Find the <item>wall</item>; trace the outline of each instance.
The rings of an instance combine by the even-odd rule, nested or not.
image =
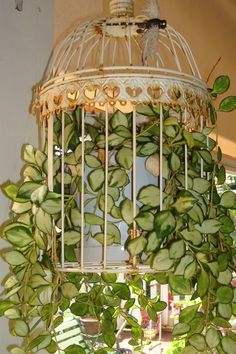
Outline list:
[[[37,146],[38,142],[37,126],[35,120],[29,113],[29,108],[32,94],[31,90],[34,84],[40,81],[52,47],[52,18],[53,2],[46,0],[24,0],[24,11],[21,13],[15,10],[15,0],[0,0],[0,105],[1,109],[0,118],[1,123],[0,136],[0,184],[9,179],[15,182],[19,179],[20,172],[22,164],[21,157],[21,151],[23,143],[31,143]],[[7,354],[6,346],[11,343],[12,344],[15,340],[8,332],[7,320],[0,319],[0,354]],[[0,193],[0,223],[7,219],[9,208],[9,201]],[[7,267],[5,263],[0,260],[0,279],[7,275]]]
[[[236,42],[235,30],[236,26],[236,4],[235,0],[226,0],[222,1],[216,0],[159,0],[162,18],[167,19],[168,23],[183,35],[189,43],[198,64],[204,80],[206,80],[215,63],[221,57],[220,61],[211,77],[210,84],[218,75],[227,74],[231,77],[231,88],[230,94],[236,94],[236,68],[235,64]],[[85,20],[91,18],[106,16],[109,12],[109,0],[90,0],[86,1],[82,0],[54,0],[54,39],[57,40],[63,36],[76,22]],[[236,125],[236,112],[219,116],[219,143],[223,148],[224,154],[236,158],[236,141],[235,137]],[[136,13],[140,13],[141,10],[145,9],[146,0],[136,0],[135,5]],[[234,163],[236,165],[236,159]]]

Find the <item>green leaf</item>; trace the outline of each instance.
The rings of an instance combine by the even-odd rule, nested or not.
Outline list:
[[[88,224],[93,225],[98,225],[102,226],[104,223],[104,219],[101,217],[95,214],[91,213],[86,213],[84,214],[85,218],[85,222]]]
[[[217,175],[217,182],[219,185],[224,184],[224,183],[226,179],[226,174],[225,167],[223,166],[221,166]]]
[[[8,241],[17,247],[24,247],[31,243],[33,240],[32,234],[28,227],[20,226],[14,226],[14,223],[10,229],[9,227],[5,233],[5,234]]]
[[[29,332],[29,328],[27,323],[23,320],[18,319],[13,321],[12,322],[12,330],[14,334],[20,337],[25,337],[27,336]]]
[[[71,209],[71,218],[72,224],[76,227],[80,227],[81,225],[81,215],[80,211],[76,208],[72,208],[74,209]]]
[[[126,284],[120,283],[115,283],[117,284],[113,284],[112,287],[114,294],[120,298],[121,299],[125,300],[129,300],[131,296],[130,290],[128,286]]]
[[[46,213],[40,208],[39,208],[36,214],[35,219],[37,227],[43,232],[47,234],[51,234],[52,226],[51,216]]]
[[[64,243],[68,246],[77,244],[80,240],[81,236],[79,232],[74,230],[69,230],[64,233]]]
[[[28,262],[26,258],[25,258],[23,254],[17,251],[11,250],[13,251],[8,251],[4,252],[3,256],[7,263],[8,263],[12,266],[18,266],[24,264]]]
[[[102,273],[101,276],[104,282],[109,283],[115,283],[117,280],[117,275],[113,273]]]
[[[179,319],[180,322],[191,323],[192,320],[194,319],[200,305],[201,304],[194,304],[196,305],[188,306],[182,310],[181,310],[180,314]]]
[[[227,285],[231,283],[232,279],[233,275],[232,277],[232,272],[228,269],[227,269],[224,271],[219,273],[218,279],[217,280],[220,284]]]
[[[154,228],[158,236],[162,238],[166,237],[172,233],[175,229],[176,225],[176,221],[173,215],[170,211],[167,210],[157,213],[154,219]]]
[[[197,290],[198,294],[201,298],[206,294],[209,289],[209,279],[208,275],[204,269],[201,269],[201,271],[200,275],[198,279],[197,286]]]
[[[200,232],[196,230],[192,230],[190,231],[186,229],[184,229],[181,233],[181,234],[185,240],[190,241],[193,245],[198,246],[202,243],[202,236]]]
[[[123,187],[129,183],[129,179],[127,173],[122,169],[116,169],[112,171],[110,171],[108,177],[109,183],[109,187]]]
[[[117,110],[110,120],[111,127],[114,129],[120,126],[123,126],[128,128],[128,120],[125,114],[118,110]]]
[[[230,85],[230,78],[228,76],[224,75],[223,75],[216,78],[213,87],[212,94],[222,94],[226,92],[229,89]]]
[[[38,168],[31,166],[27,166],[23,172],[23,176],[29,180],[36,182],[41,182],[43,181],[43,177],[41,172],[40,172]]]
[[[136,217],[135,219],[137,223],[140,228],[146,231],[152,231],[154,226],[154,215],[150,212],[140,212]]]
[[[33,182],[26,182],[22,184],[18,191],[17,197],[22,198],[29,199],[31,198],[31,194],[38,188],[40,187],[40,184]]]
[[[191,346],[186,346],[183,350],[181,354],[197,354],[197,349]]]
[[[122,138],[121,136],[114,133],[113,133],[109,135],[108,140],[109,146],[114,147],[115,147],[123,143],[125,139],[126,138]]]
[[[234,293],[232,288],[228,286],[222,286],[218,288],[216,294],[216,301],[220,303],[225,304],[231,303],[234,297]]]
[[[71,345],[64,350],[65,354],[86,354],[86,351],[79,345],[74,344],[72,345]]]
[[[145,237],[141,236],[138,237],[134,239],[130,240],[129,240],[126,247],[129,252],[131,256],[135,256],[141,253],[145,248],[147,243],[147,239]]]
[[[220,102],[219,109],[222,112],[229,112],[233,111],[236,107],[236,96],[229,96],[225,98]]]
[[[130,129],[126,128],[128,127],[122,126],[117,126],[115,129],[115,133],[123,138],[130,138],[132,137],[132,133],[131,133]]]
[[[197,264],[195,260],[194,261],[187,265],[187,266],[184,271],[184,275],[185,279],[189,279],[189,280],[194,276],[197,269]]]
[[[32,206],[31,202],[27,202],[23,203],[19,202],[14,202],[12,207],[12,211],[16,213],[17,214],[23,214],[29,211],[29,209],[30,211]]]
[[[234,207],[236,203],[236,194],[234,192],[230,191],[227,191],[222,194],[220,203],[223,207],[228,209],[229,207],[229,209]]]
[[[171,274],[169,276],[169,284],[170,286],[176,293],[184,295],[189,295],[191,292],[191,285],[188,279],[187,281],[183,276],[179,275]]]
[[[205,340],[203,335],[199,334],[196,334],[192,335],[189,339],[189,343],[194,347],[201,352],[204,351],[206,345]]]
[[[213,234],[219,231],[220,227],[221,226],[219,221],[214,219],[207,219],[209,220],[204,220],[202,224],[200,225],[195,225],[195,229],[204,234]]]
[[[16,184],[15,184],[12,183],[8,184],[2,187],[2,189],[6,196],[12,200],[15,200],[17,196],[19,188]]]
[[[185,244],[183,240],[177,240],[179,241],[174,241],[170,246],[170,252],[169,250],[170,258],[174,259],[178,259],[182,257],[185,253]]]
[[[53,215],[59,213],[61,210],[61,199],[46,199],[41,205],[42,210],[49,214]]]
[[[155,231],[148,233],[147,238],[147,243],[145,251],[146,253],[150,253],[156,251],[158,249],[162,242],[162,238],[158,237],[158,236]]]
[[[99,191],[102,187],[104,183],[105,178],[104,171],[102,169],[98,169],[89,173],[88,177],[88,181],[89,185],[94,192],[95,192]]]
[[[190,149],[192,149],[194,146],[195,145],[194,140],[192,135],[189,131],[185,130],[183,130],[183,134],[184,138],[185,139],[187,144]]]
[[[101,161],[96,157],[92,155],[86,155],[85,158],[85,163],[86,163],[88,167],[93,168],[97,168],[101,166]]]
[[[112,197],[108,194],[106,199],[107,201],[107,212],[110,213],[112,208],[114,205],[114,201]],[[101,211],[105,212],[105,195],[101,195],[101,197],[99,199],[99,207]]]
[[[206,341],[207,345],[211,348],[216,348],[220,342],[220,337],[219,333],[216,329],[212,328],[208,329],[208,330],[206,334]]]
[[[107,225],[107,232],[109,236],[110,234],[113,238],[113,243],[118,244],[120,244],[121,240],[121,236],[119,228],[114,224],[110,222],[108,222]],[[102,227],[103,231],[104,231],[104,226]]]
[[[154,185],[148,185],[144,187],[140,189],[140,190],[137,197],[138,200],[145,205],[149,206],[154,208],[159,206],[160,204],[160,192],[159,188]]]
[[[15,347],[11,349],[11,354],[27,354],[24,350],[19,347]]]
[[[9,319],[19,319],[21,316],[20,312],[18,308],[11,308],[7,310],[4,313],[4,317],[5,317]]]
[[[120,208],[114,205],[111,209],[110,213],[113,218],[117,219],[121,219],[122,217]]]
[[[224,336],[221,342],[222,347],[225,352],[225,353],[230,354],[235,354],[236,352],[236,345],[233,339],[232,340],[229,336],[225,336],[225,338]]]
[[[4,315],[5,311],[6,311],[14,306],[10,301],[5,301],[1,300],[0,305],[0,317]]]
[[[211,184],[208,180],[201,178],[194,178],[193,181],[193,190],[194,190],[200,194],[203,194],[208,191],[211,185]]]
[[[120,209],[122,218],[129,226],[133,221],[133,205],[132,201],[126,198],[126,199],[123,200],[120,205]]]
[[[33,203],[37,203],[37,201],[40,205],[43,202],[47,194],[48,190],[47,186],[46,185],[42,185],[36,189],[31,195],[31,199]]]
[[[212,158],[211,154],[208,150],[204,150],[204,149],[200,151],[199,152],[200,157],[204,160],[207,165],[211,165],[212,163]]]
[[[172,153],[170,156],[170,162],[169,160],[170,167],[173,172],[175,172],[180,168],[181,164],[180,160],[177,154],[173,152]]]
[[[188,324],[184,323],[179,323],[175,325],[173,329],[172,334],[174,336],[178,336],[183,335],[189,332],[190,328],[190,326]]]
[[[128,170],[132,167],[133,161],[133,153],[131,149],[130,148],[122,147],[116,154],[115,158],[117,163],[122,167]]]
[[[218,327],[226,328],[230,328],[232,327],[230,323],[221,317],[215,317],[212,321],[213,324]]]
[[[87,314],[88,310],[88,304],[83,303],[79,302],[74,302],[70,307],[71,312],[76,316],[83,316]]]
[[[104,242],[104,233],[96,233],[93,238],[98,242],[102,244],[103,246]],[[113,244],[114,242],[114,236],[112,235],[107,234],[107,243],[106,241],[107,246],[109,246]]]
[[[197,204],[194,204],[191,210],[188,211],[188,214],[193,221],[195,221],[195,223],[197,223],[201,224],[203,222],[204,218],[203,212],[201,207]]]
[[[154,257],[152,261],[152,268],[153,268],[159,271],[164,271],[168,270],[173,266],[174,262],[171,258],[170,260],[169,251],[166,249],[161,249]]]
[[[229,216],[225,215],[222,215],[219,219],[220,225],[221,223],[220,230],[223,233],[229,234],[234,231],[234,224],[232,220]]]
[[[144,144],[140,150],[141,155],[144,156],[149,156],[155,153],[158,149],[158,145],[152,142],[147,142],[149,143]]]
[[[62,284],[60,288],[61,288],[62,293],[64,297],[68,299],[72,299],[77,296],[78,296],[79,292],[75,285],[73,283],[69,282],[66,282]]]
[[[23,152],[23,157],[24,161],[30,163],[34,164],[36,163],[35,158],[35,151],[33,146],[31,145],[26,145]]]
[[[218,304],[218,311],[219,315],[226,319],[230,319],[232,315],[232,305],[230,304]]]
[[[188,212],[193,206],[196,202],[196,199],[191,192],[185,190],[181,190],[177,195],[176,200],[171,206],[178,214],[180,214]]]

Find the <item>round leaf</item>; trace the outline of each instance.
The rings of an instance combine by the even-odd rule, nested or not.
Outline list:
[[[189,332],[190,328],[191,327],[187,324],[183,323],[179,323],[175,325],[173,330],[172,332],[173,336],[177,336],[185,334]]]
[[[170,258],[177,259],[181,257],[185,254],[185,244],[183,240],[179,240],[177,241],[176,241],[171,244],[169,254],[170,252]]]
[[[89,185],[94,192],[95,192],[99,191],[102,187],[104,183],[105,178],[104,173],[105,172],[101,169],[99,169],[92,171],[88,176],[88,181]]]
[[[225,98],[220,102],[219,110],[223,112],[228,112],[233,111],[236,107],[236,96],[229,96]]]
[[[143,187],[139,192],[139,193],[137,197],[138,200],[145,205],[152,207],[158,207],[160,204],[160,192],[159,188],[154,185],[150,185]]]
[[[128,242],[127,247],[126,247],[129,252],[131,256],[135,256],[141,253],[145,248],[147,243],[147,239],[145,237],[141,236],[138,237],[129,241]]]
[[[219,332],[215,329],[213,328],[211,328],[207,331],[206,336],[206,341],[207,345],[211,348],[213,348],[217,347],[220,342],[220,337]]]
[[[225,208],[229,208],[229,209],[234,207],[236,203],[236,194],[234,192],[230,191],[226,191],[226,192],[222,194],[220,204]]]
[[[162,211],[157,214],[154,219],[154,228],[158,236],[163,238],[166,237],[174,231],[176,226],[176,221],[173,215],[170,211],[166,210],[164,211]]]
[[[162,249],[155,255],[152,261],[152,268],[153,268],[159,271],[166,271],[170,269],[173,266],[174,262],[171,258],[170,260],[169,251],[166,249]]]
[[[218,287],[216,294],[216,301],[220,303],[226,304],[231,303],[234,297],[234,293],[232,288],[227,286],[223,286],[219,288]]]
[[[128,170],[132,167],[133,161],[133,153],[131,149],[130,148],[122,147],[117,153],[115,158],[117,163],[122,167],[123,167]]]
[[[27,336],[29,332],[29,328],[26,322],[22,320],[17,320],[19,319],[12,321],[12,329],[15,334],[20,337],[25,337]]]
[[[222,347],[225,352],[225,353],[230,354],[235,354],[236,352],[236,345],[233,339],[232,340],[229,336],[225,336],[225,338],[224,336],[221,342],[222,346]]]
[[[224,75],[223,75],[216,78],[213,87],[213,89],[212,93],[215,94],[222,94],[226,92],[229,89],[230,85],[230,78],[228,76]]]

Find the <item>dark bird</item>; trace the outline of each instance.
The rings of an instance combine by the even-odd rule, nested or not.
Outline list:
[[[17,12],[18,11],[23,11],[23,0],[15,0],[15,4]]]

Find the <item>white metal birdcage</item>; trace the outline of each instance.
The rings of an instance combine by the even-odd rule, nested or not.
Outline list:
[[[108,237],[108,227],[111,222],[108,215],[109,163],[109,121],[112,114],[117,111],[130,113],[132,117],[132,167],[129,193],[133,202],[132,238],[138,237],[136,221],[137,209],[137,180],[144,170],[137,157],[137,134],[136,127],[143,118],[135,107],[141,104],[147,107],[150,103],[159,111],[160,119],[159,158],[154,159],[158,172],[151,175],[160,189],[160,210],[163,210],[163,120],[165,107],[169,107],[182,114],[184,124],[189,128],[202,129],[206,118],[208,106],[208,97],[207,88],[202,79],[190,48],[183,36],[163,21],[158,18],[158,14],[133,16],[133,0],[110,0],[111,17],[96,19],[77,26],[57,47],[53,54],[42,85],[39,87],[33,108],[38,110],[43,129],[43,140],[47,142],[48,168],[48,187],[53,192],[54,184],[53,162],[57,153],[60,159],[61,173],[61,223],[59,229],[61,240],[61,254],[58,265],[62,271],[97,272],[152,272],[151,267],[134,256],[130,261],[128,253],[124,249],[124,245],[109,246]],[[104,173],[103,244],[99,248],[89,244],[85,237],[85,214],[88,209],[85,198],[85,181],[89,172],[86,172],[85,163],[86,143],[90,137],[85,133],[87,120],[95,120],[98,112],[104,121],[104,150],[103,165]],[[73,111],[77,107],[81,107],[81,135],[79,143],[81,151],[80,178],[81,176],[81,187],[77,201],[81,219],[78,223],[80,228],[81,237],[77,250],[77,261],[70,262],[65,259],[65,194],[66,162],[69,153],[65,144],[65,124],[66,114]],[[55,118],[62,111],[61,147],[58,151],[53,137],[57,128]],[[185,188],[188,189],[188,149],[186,144],[185,149]],[[124,243],[128,236],[126,229],[122,234]],[[58,261],[54,253],[54,262]],[[56,242],[53,235],[52,243]],[[144,177],[143,184],[147,183]]]

